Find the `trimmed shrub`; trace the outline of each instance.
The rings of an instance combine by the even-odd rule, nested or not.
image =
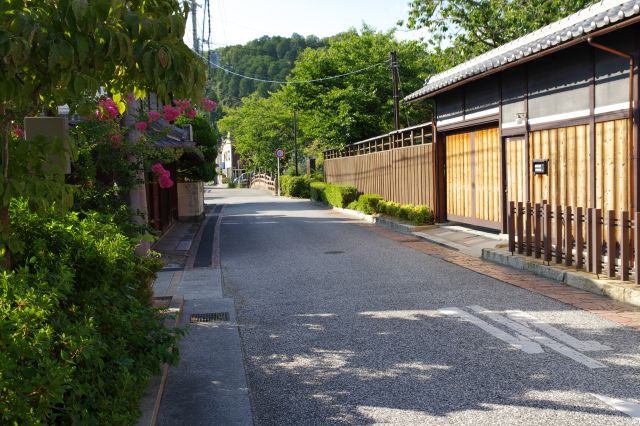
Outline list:
[[[399,217],[400,211],[400,204],[395,202],[387,202],[386,205],[385,213],[390,216]]]
[[[310,179],[305,176],[291,176],[285,175],[280,177],[280,187],[282,195],[291,197],[304,198],[310,198]]]
[[[432,224],[434,221],[433,213],[429,207],[424,205],[418,205],[413,208],[409,214],[409,220],[413,223],[411,224],[417,225]]]
[[[359,210],[359,206],[358,201],[353,201],[345,208],[349,209],[354,210]]]
[[[409,204],[402,204],[399,209],[397,216],[401,219],[405,220],[409,220],[409,216],[411,213],[413,209],[413,205]]]
[[[378,212],[378,206],[383,197],[376,194],[363,194],[358,198],[357,205],[357,209],[362,212],[366,214],[372,214]]]
[[[341,208],[345,207],[357,199],[357,189],[355,186],[334,184],[328,184],[324,190],[328,203],[334,206]]]
[[[13,253],[16,270],[0,273],[0,424],[135,424],[139,414],[139,404],[149,378],[160,371],[161,363],[177,361],[177,351],[169,350],[176,343],[175,330],[163,328],[159,312],[150,306],[150,283],[162,263],[155,257],[139,257],[134,254],[135,243],[123,234],[109,216],[94,213],[40,214],[31,213],[25,200],[13,200],[10,211],[12,241],[21,242],[21,247]]]
[[[321,202],[328,203],[325,193],[325,189],[328,184],[324,182],[310,182],[310,197],[312,200]]]

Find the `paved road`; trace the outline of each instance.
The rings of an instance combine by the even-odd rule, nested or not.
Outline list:
[[[221,229],[221,255],[224,291],[235,298],[254,419],[257,425],[310,424],[424,424],[623,425],[640,424],[630,416],[640,415],[640,333],[575,308],[415,251],[383,236],[363,224],[305,201],[272,198],[263,192],[247,190],[213,190],[213,202],[226,204]]]

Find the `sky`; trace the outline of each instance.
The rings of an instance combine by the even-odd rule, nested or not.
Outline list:
[[[379,30],[387,30],[394,27],[397,21],[406,18],[409,0],[209,0],[211,12],[211,48],[245,43],[265,35],[290,37],[294,32],[304,36],[315,35],[321,38],[345,31],[352,27],[361,28],[363,22]],[[423,35],[421,31],[405,30],[396,32],[397,39],[417,39]],[[204,0],[196,0],[201,7],[198,8],[197,21],[198,34],[202,34]],[[191,20],[189,17],[184,41],[192,47],[192,33]]]

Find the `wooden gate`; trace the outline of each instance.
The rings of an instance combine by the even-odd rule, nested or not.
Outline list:
[[[517,203],[527,201],[527,168],[528,162],[526,156],[526,145],[524,137],[505,138],[506,175],[507,206],[511,201]]]
[[[497,127],[470,132],[447,135],[445,143],[446,149],[447,219],[472,224],[495,228],[500,228],[500,197],[501,193],[500,184],[501,165],[500,158],[500,146]]]

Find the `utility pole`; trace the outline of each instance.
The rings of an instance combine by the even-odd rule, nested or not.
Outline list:
[[[392,82],[393,88],[394,116],[395,129],[397,132],[400,128],[399,100],[398,81],[398,71],[397,56],[395,51],[391,53]]]
[[[297,138],[297,124],[296,115],[296,111],[294,108],[293,115],[293,125],[294,147],[294,151],[295,171],[295,175],[298,176],[299,175],[298,164],[298,159]]]
[[[192,24],[193,44],[193,48],[196,53],[200,53],[198,38],[197,27],[197,6],[198,8],[197,0],[191,0],[191,18]]]

